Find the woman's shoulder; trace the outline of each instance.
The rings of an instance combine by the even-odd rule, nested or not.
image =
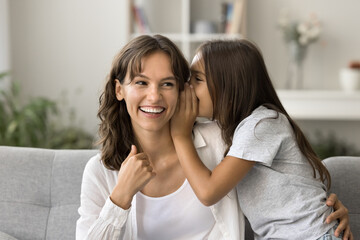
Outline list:
[[[85,167],[84,174],[89,174],[94,176],[106,175],[112,172],[113,172],[105,167],[101,159],[101,153],[99,153],[94,156],[90,158]]]

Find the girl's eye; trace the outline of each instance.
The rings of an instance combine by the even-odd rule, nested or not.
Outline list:
[[[198,82],[203,81],[201,78],[196,75],[194,75],[193,74],[192,79]]]

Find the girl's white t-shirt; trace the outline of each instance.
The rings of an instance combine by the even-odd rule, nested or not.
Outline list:
[[[186,179],[182,186],[174,192],[168,195],[161,197],[150,197],[145,195],[140,192],[136,194],[136,206],[137,210],[136,214],[137,224],[138,238],[146,240],[153,239],[159,240],[166,239],[186,239],[190,240],[207,239],[207,238],[215,224],[215,220],[210,208],[203,205],[197,198],[190,185]]]

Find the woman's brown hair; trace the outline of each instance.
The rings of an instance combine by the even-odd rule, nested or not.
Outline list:
[[[213,118],[217,120],[222,132],[222,137],[227,147],[224,157],[228,151],[232,143],[234,131],[240,122],[251,114],[255,109],[261,105],[274,110],[285,115],[290,123],[294,132],[297,143],[301,151],[307,158],[313,169],[313,174],[316,178],[316,169],[322,182],[327,182],[328,189],[331,184],[331,180],[329,172],[319,159],[301,130],[295,122],[286,111],[279,99],[269,76],[264,60],[260,51],[254,44],[247,40],[242,39],[240,40],[218,40],[208,41],[202,44],[198,49],[198,53],[203,61],[208,88],[213,104]]]
[[[134,144],[139,147],[132,128],[131,120],[126,107],[125,101],[118,101],[115,94],[115,81],[117,78],[122,85],[128,71],[131,80],[136,74],[140,73],[142,69],[141,62],[143,58],[151,54],[159,51],[165,53],[170,57],[172,70],[179,86],[179,90],[183,90],[184,84],[189,79],[189,69],[188,64],[182,53],[174,43],[164,36],[158,35],[151,36],[147,35],[142,35],[132,40],[124,46],[114,59],[111,70],[106,82],[104,90],[99,99],[100,106],[97,114],[101,121],[99,127],[99,134],[100,138],[97,144],[102,145],[101,152],[101,158],[103,163],[108,169],[115,170],[119,170],[122,163],[130,153],[131,145]]]

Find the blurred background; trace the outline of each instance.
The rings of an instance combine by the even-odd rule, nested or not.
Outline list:
[[[355,85],[351,88],[344,87],[340,80],[340,72],[355,62],[360,60],[360,16],[357,12],[360,8],[360,1],[354,0],[233,0],[110,0],[104,1],[90,0],[0,0],[0,90],[4,93],[0,97],[0,145],[25,145],[54,148],[91,148],[97,133],[98,121],[96,115],[98,107],[98,99],[115,54],[132,38],[140,34],[162,33],[177,43],[190,61],[197,46],[203,41],[215,38],[238,38],[245,37],[255,42],[262,51],[272,79],[286,108],[311,140],[313,145],[322,157],[337,155],[359,155],[360,143],[360,97],[359,88]],[[314,20],[319,27],[315,40],[306,45],[306,55],[303,60],[302,83],[300,87],[291,87],[287,84],[291,62],[289,44],[284,37],[284,30],[280,27],[286,15],[288,23],[302,24]],[[40,131],[33,130],[40,126]]]

